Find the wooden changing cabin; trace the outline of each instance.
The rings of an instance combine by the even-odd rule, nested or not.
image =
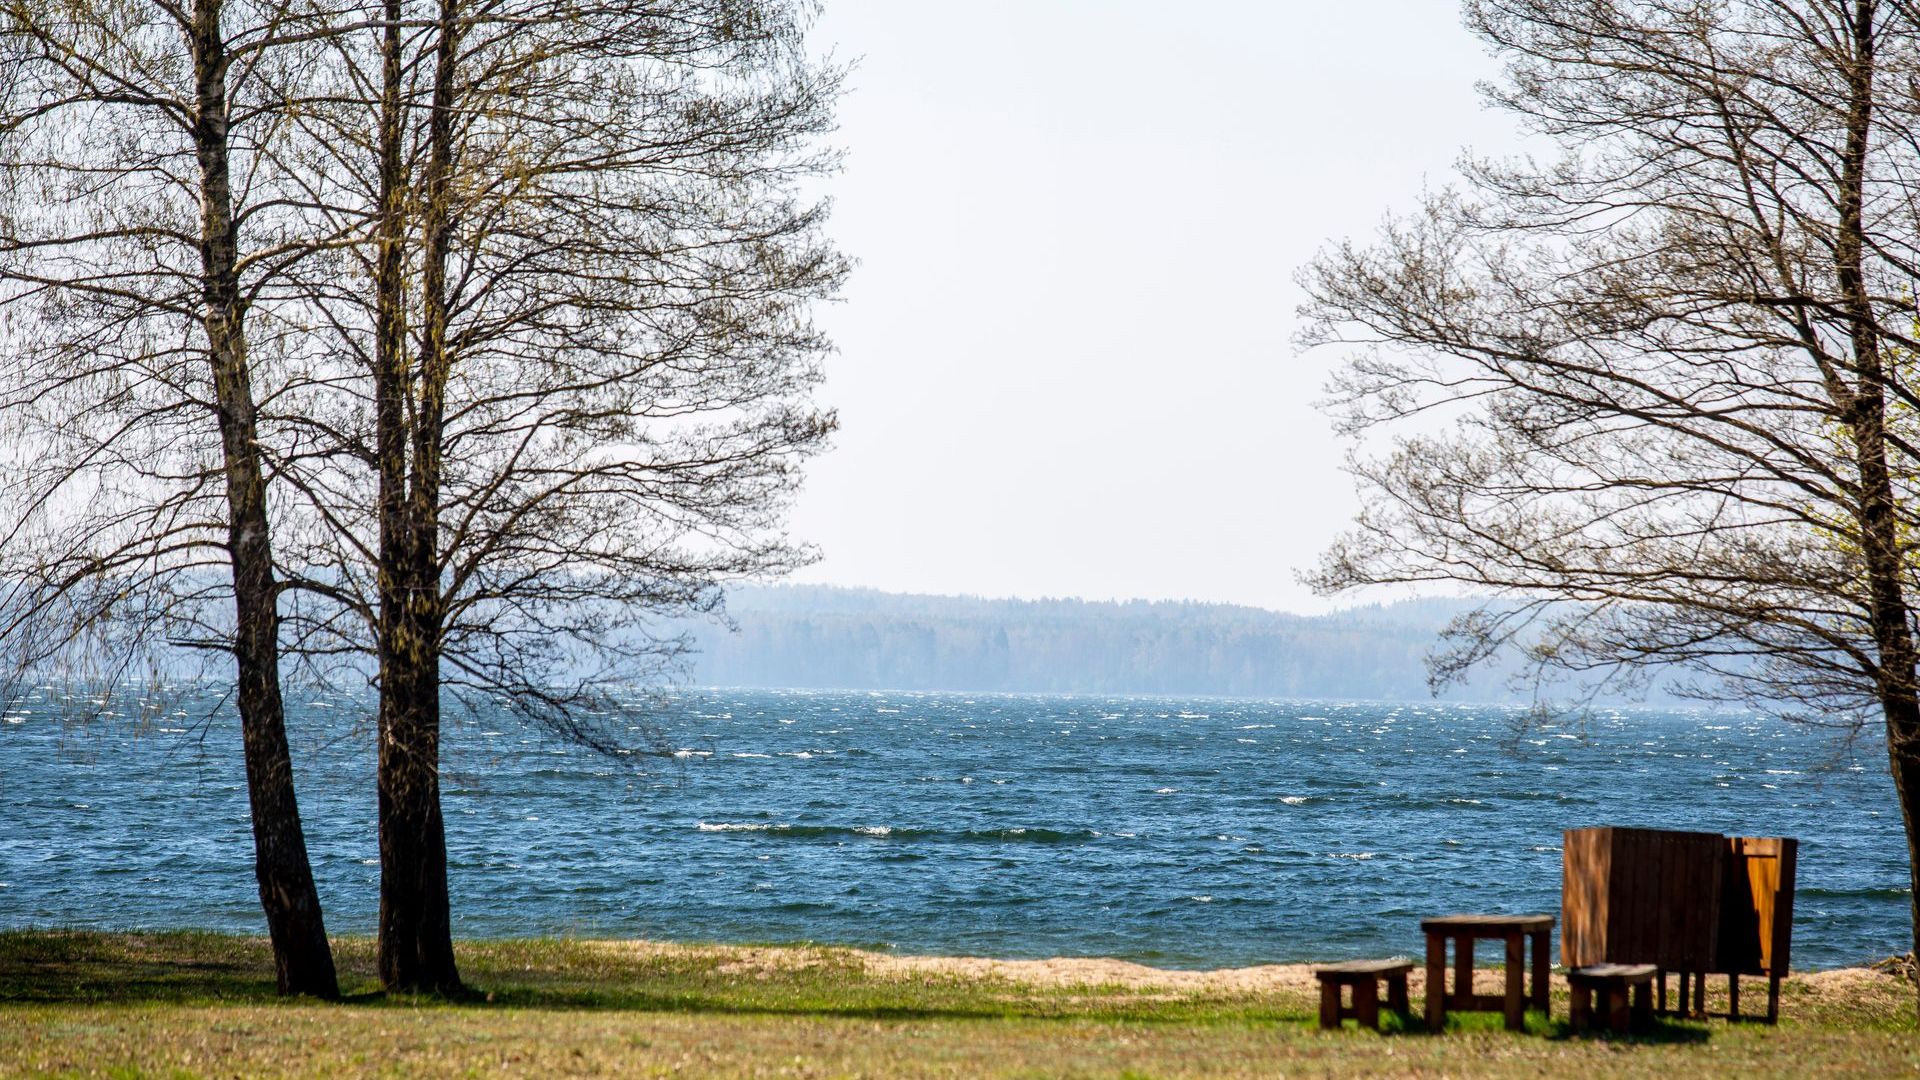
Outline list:
[[[1562,960],[1567,969],[1599,964],[1654,964],[1659,970],[1659,1009],[1666,1012],[1666,974],[1680,974],[1678,1012],[1705,1013],[1704,975],[1711,973],[1729,975],[1729,1019],[1739,1019],[1739,975],[1768,978],[1767,1022],[1777,1021],[1780,979],[1788,973],[1797,841],[1789,838],[1729,837],[1722,834],[1611,827],[1567,830],[1563,839]]]

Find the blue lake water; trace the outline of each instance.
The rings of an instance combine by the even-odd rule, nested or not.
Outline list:
[[[1562,727],[1520,728],[1516,711],[1450,705],[843,692],[700,691],[683,694],[648,718],[679,755],[636,771],[484,714],[450,727],[444,783],[457,933],[465,937],[564,934],[714,941],[822,941],[988,956],[1105,955],[1169,966],[1217,966],[1415,952],[1418,917],[1452,911],[1557,912],[1563,828],[1607,824],[1798,836],[1802,842],[1794,937],[1795,967],[1844,966],[1907,949],[1905,843],[1880,743],[1842,748],[1831,734],[1760,717],[1621,710]],[[0,925],[261,930],[235,722],[189,694],[156,719],[71,725],[45,693],[15,706],[0,731]],[[330,931],[370,933],[377,904],[371,747],[364,698],[305,698],[290,706],[302,808]]]

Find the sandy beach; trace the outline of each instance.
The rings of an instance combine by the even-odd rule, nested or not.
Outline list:
[[[581,942],[586,947],[630,960],[715,961],[718,974],[762,978],[819,968],[848,968],[873,981],[973,981],[1053,990],[1120,991],[1133,995],[1158,993],[1173,997],[1199,997],[1308,994],[1316,990],[1312,964],[1279,964],[1205,970],[1164,969],[1118,959],[1081,957],[1009,960],[982,957],[906,955],[843,947],[802,945],[740,946],[624,940]],[[1868,966],[1791,973],[1783,984],[1783,999],[1807,1004],[1838,1004],[1913,992],[1898,978]],[[1500,989],[1501,972],[1491,967],[1476,971],[1475,986],[1478,992],[1493,993]],[[1745,1009],[1752,1011],[1755,1002],[1764,1002],[1764,979],[1743,979]],[[1709,1003],[1724,1001],[1726,978],[1709,978]],[[1424,993],[1425,973],[1418,965],[1409,978],[1410,993],[1417,997]],[[1558,994],[1567,989],[1563,975],[1554,974],[1551,987]]]

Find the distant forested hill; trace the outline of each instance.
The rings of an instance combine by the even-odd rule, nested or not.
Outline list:
[[[767,687],[1310,697],[1415,700],[1428,698],[1424,659],[1447,621],[1471,605],[1460,600],[1420,600],[1361,607],[1322,616],[1302,616],[1238,606],[1184,602],[1089,602],[1077,600],[1006,600],[898,594],[814,586],[742,588],[729,594],[727,609],[740,628],[736,634],[709,623],[697,626],[693,679],[697,684]],[[1506,684],[1511,668],[1487,671],[1444,696],[1454,700],[1501,701],[1516,697]]]

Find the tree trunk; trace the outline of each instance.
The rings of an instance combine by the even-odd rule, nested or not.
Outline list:
[[[1866,168],[1873,120],[1876,0],[1854,0],[1849,19],[1850,56],[1847,137],[1838,192],[1840,216],[1835,252],[1838,281],[1850,320],[1855,382],[1849,400],[1840,401],[1852,433],[1859,485],[1857,510],[1869,602],[1869,618],[1879,660],[1878,691],[1887,728],[1888,748],[1909,849],[1911,927],[1916,953],[1920,954],[1920,794],[1920,687],[1916,686],[1916,650],[1903,581],[1908,560],[1887,453],[1886,372],[1872,304],[1865,282],[1863,212]]]
[[[1912,708],[1913,703],[1910,699],[1905,715],[1897,718],[1890,707],[1887,712],[1887,728],[1890,764],[1903,821],[1909,857],[1910,913],[1913,927],[1912,944],[1915,957],[1920,957],[1920,709]],[[1920,974],[1916,974],[1916,1010],[1920,1012]]]
[[[382,873],[378,966],[386,989],[456,994],[462,988],[452,947],[444,822],[439,787],[441,602],[438,557],[439,448],[445,384],[446,181],[450,143],[451,73],[457,55],[451,3],[442,6],[427,170],[422,266],[425,331],[417,375],[409,373],[405,263],[408,206],[397,4],[389,0],[381,141],[383,200],[377,291],[379,327],[376,419],[380,493],[380,683],[379,826]]]
[[[279,681],[277,596],[265,492],[236,267],[237,245],[231,207],[226,86],[227,61],[220,31],[220,0],[202,0],[194,10],[193,39],[197,100],[194,132],[202,193],[201,253],[204,314],[223,454],[236,619],[233,645],[237,668],[237,706],[241,721],[259,891],[275,956],[277,983],[280,993],[338,997],[337,980],[297,805]]]
[[[452,948],[445,838],[438,779],[439,725],[437,664],[421,649],[404,647],[425,640],[413,618],[406,618],[409,628],[401,646],[382,665],[379,783],[380,852],[382,863],[378,961],[382,985],[391,990],[456,994],[462,988]]]

